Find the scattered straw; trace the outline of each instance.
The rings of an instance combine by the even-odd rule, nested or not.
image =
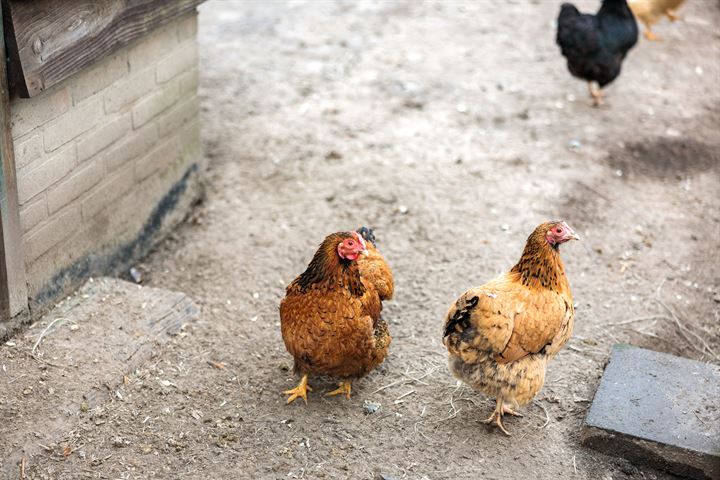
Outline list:
[[[67,320],[63,317],[58,317],[49,324],[43,331],[40,335],[33,347],[31,351],[32,355],[35,356],[37,347],[38,347],[42,339],[51,327],[57,322],[63,320]]]

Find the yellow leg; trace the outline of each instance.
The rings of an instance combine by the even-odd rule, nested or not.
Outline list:
[[[292,389],[282,392],[285,394],[289,394],[290,396],[287,400],[287,404],[291,403],[298,398],[302,398],[307,404],[307,392],[313,390],[307,383],[308,375],[304,374],[298,386]]]
[[[345,394],[346,398],[349,399],[351,398],[351,382],[350,381],[346,382],[339,382],[337,389],[327,393],[326,396],[333,396],[343,394]]]
[[[658,36],[652,32],[652,31],[649,26],[645,26],[647,27],[643,33],[646,39],[652,41],[656,41],[660,40]]]
[[[669,18],[670,21],[674,22],[683,20],[683,17],[668,9],[668,10],[665,11],[665,15]]]
[[[603,94],[598,85],[594,82],[588,82],[588,88],[589,92],[593,100],[593,107],[600,107],[603,103]]]

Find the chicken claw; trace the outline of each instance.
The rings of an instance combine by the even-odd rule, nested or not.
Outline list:
[[[647,27],[643,33],[646,39],[652,41],[657,41],[661,39]]]
[[[349,399],[351,398],[351,382],[339,382],[337,389],[327,393],[325,396],[333,396],[341,394],[345,394],[346,398]]]
[[[292,389],[282,392],[285,394],[289,394],[290,396],[287,400],[287,404],[291,403],[298,398],[302,398],[307,405],[307,392],[313,390],[307,383],[308,375],[304,374],[298,386]]]
[[[504,403],[501,397],[497,397],[497,405],[491,416],[484,420],[483,422],[487,424],[494,424],[504,433],[508,436],[512,436],[504,427],[502,420],[502,416],[506,413],[510,414],[514,416],[518,416],[522,417],[522,415],[515,411],[511,409],[508,405]]]

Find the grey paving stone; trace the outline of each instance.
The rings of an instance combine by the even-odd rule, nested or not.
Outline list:
[[[633,462],[668,471],[680,476],[703,479],[720,479],[720,367],[619,343],[613,347],[609,361],[583,425],[582,444],[607,453],[621,456]]]

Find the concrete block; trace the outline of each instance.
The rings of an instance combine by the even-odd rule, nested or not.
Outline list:
[[[179,94],[178,81],[172,81],[164,84],[157,89],[157,91],[137,102],[132,110],[132,118],[133,128],[137,129],[149,121],[157,115],[170,107],[177,101]]]
[[[18,409],[22,414],[7,414],[4,419],[3,440],[0,444],[0,478],[11,479],[20,478],[18,465],[29,458],[38,459],[34,465],[46,465],[38,460],[48,455],[43,446],[54,444],[77,428],[79,412],[88,408],[92,412],[118,400],[115,393],[125,377],[149,362],[162,346],[176,339],[183,326],[198,320],[199,307],[185,294],[147,286],[140,289],[137,285],[113,278],[95,278],[87,283],[77,292],[58,305],[46,316],[29,326],[26,333],[15,338],[17,348],[0,345],[0,354],[8,368],[3,370],[3,410]],[[39,346],[46,359],[74,368],[43,370],[41,384],[36,383],[34,396],[43,395],[43,401],[34,401],[31,408],[20,409],[14,406],[28,403],[28,393],[17,387],[29,373],[37,369],[37,361],[19,352],[32,350],[36,339],[43,337]],[[61,478],[63,474],[53,474],[52,478]],[[47,390],[59,393],[46,395]]]
[[[47,196],[48,207],[50,214],[53,214],[100,182],[103,176],[104,169],[102,163],[98,161],[90,162],[78,169],[49,190]]]
[[[77,139],[78,159],[80,162],[85,161],[124,136],[131,130],[131,115],[128,113],[111,118],[103,119],[100,125]]]
[[[45,151],[52,151],[89,130],[99,123],[104,116],[102,99],[93,97],[81,103],[53,121],[45,127],[44,138]]]
[[[681,476],[702,479],[720,479],[720,366],[703,363],[627,345],[615,345],[595,397],[586,417],[581,436],[583,444],[607,453],[622,456],[633,462],[668,471]]]
[[[20,205],[24,205],[36,195],[44,191],[49,187],[67,175],[74,167],[76,163],[76,145],[73,143],[65,147],[56,151],[42,162],[34,164],[30,168],[18,171],[18,193]]]
[[[11,130],[13,139],[17,139],[34,129],[47,123],[68,111],[72,104],[71,94],[67,86],[64,85],[58,88],[53,88],[35,97],[28,99],[17,98],[13,99],[10,106],[11,116]]]
[[[102,158],[106,165],[108,171],[113,171],[134,161],[151,150],[158,140],[157,129],[155,123],[149,123],[138,130],[133,131],[124,138],[116,143],[102,154]]]
[[[155,64],[157,61],[172,52],[178,43],[177,34],[177,22],[172,22],[162,28],[155,31],[141,39],[128,50],[128,61],[130,72],[136,72]]]
[[[45,194],[38,195],[33,201],[21,207],[19,212],[21,229],[22,233],[25,233],[31,230],[43,221],[48,218],[47,199]]]
[[[198,48],[195,39],[184,42],[172,51],[171,55],[158,62],[156,67],[157,73],[157,82],[162,83],[166,82],[183,72],[191,69],[197,67],[198,63]]]
[[[122,109],[129,110],[134,102],[139,98],[149,93],[156,87],[155,78],[155,72],[154,68],[150,68],[137,72],[133,72],[127,77],[115,83],[103,91],[105,103],[105,110],[108,114],[116,112]]]
[[[161,139],[174,134],[187,123],[198,118],[200,106],[198,96],[193,96],[177,104],[157,118],[158,135]]]
[[[30,133],[14,142],[14,152],[16,169],[20,170],[25,168],[35,161],[39,160],[43,154],[43,144],[42,135],[39,133]]]
[[[134,183],[132,165],[120,170],[105,180],[94,188],[89,195],[84,198],[81,204],[83,220],[87,222],[98,213],[131,189]]]
[[[81,224],[81,214],[79,205],[73,205],[53,217],[45,225],[38,229],[33,233],[23,238],[23,242],[25,249],[26,262],[32,262],[46,252],[54,245],[60,242],[78,229]]]
[[[78,104],[83,100],[99,92],[128,74],[127,58],[127,52],[124,50],[121,51],[104,59],[89,69],[74,76],[71,82],[71,90],[74,104]]]

